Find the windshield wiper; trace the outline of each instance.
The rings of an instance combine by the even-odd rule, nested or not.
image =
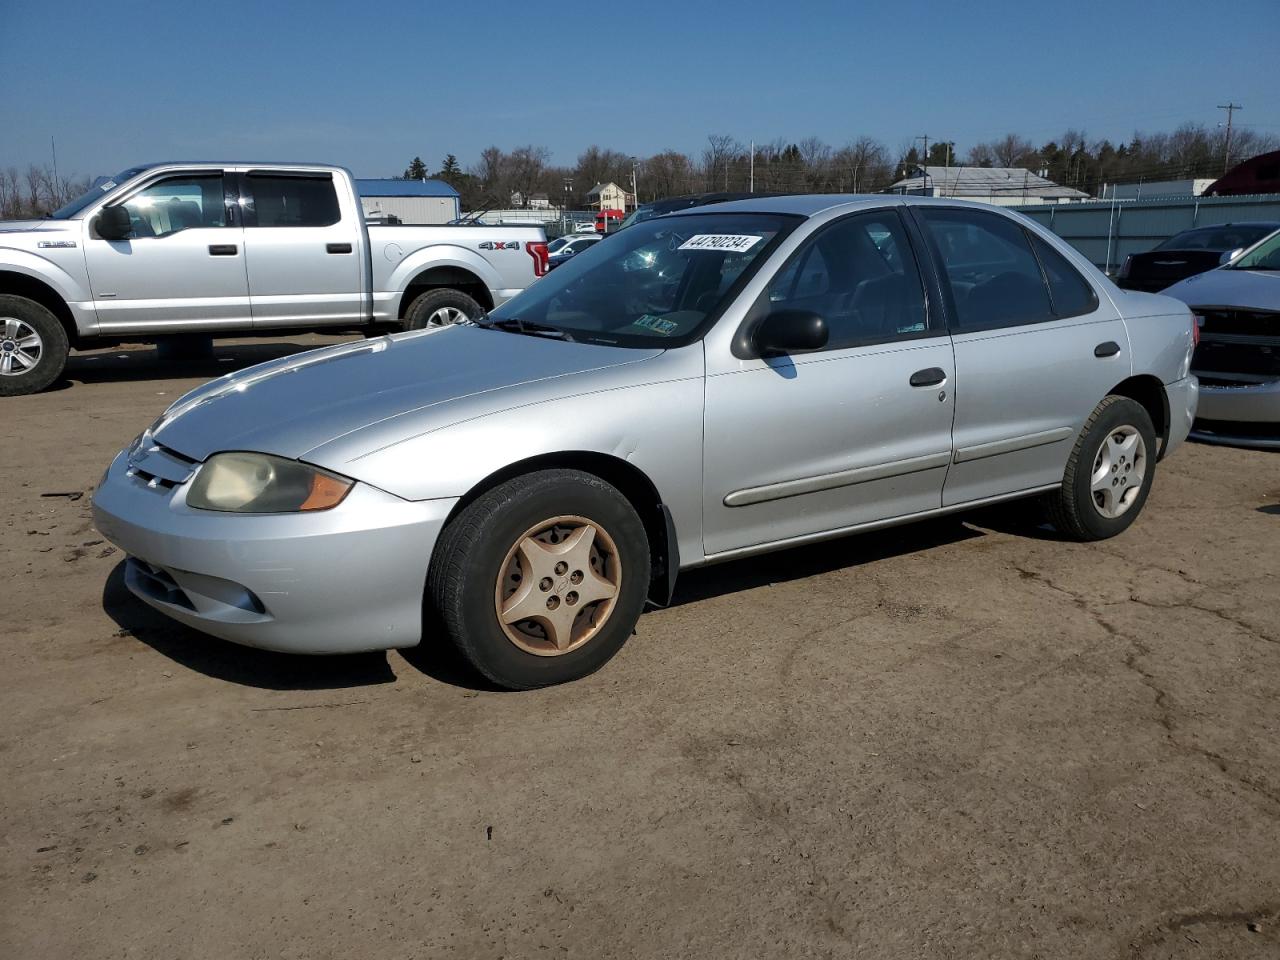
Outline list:
[[[575,339],[565,330],[552,326],[531,321],[525,321],[515,317],[498,320],[493,320],[487,313],[474,322],[485,328],[526,335],[551,337],[571,342]]]

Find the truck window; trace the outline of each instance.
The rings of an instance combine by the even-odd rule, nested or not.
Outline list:
[[[319,227],[333,225],[341,219],[336,191],[331,177],[293,176],[250,173],[248,179],[253,196],[257,227]]]
[[[160,180],[135,194],[124,203],[133,225],[133,237],[139,238],[164,236],[188,228],[225,226],[225,211],[222,174],[182,175]]]

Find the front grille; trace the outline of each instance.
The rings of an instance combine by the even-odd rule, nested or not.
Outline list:
[[[1196,419],[1194,426],[1196,432],[1207,433],[1225,437],[1264,439],[1280,439],[1280,423]]]
[[[1216,373],[1223,380],[1280,377],[1280,312],[1271,311],[1194,308],[1197,315],[1204,319],[1200,329],[1200,343],[1193,357],[1192,370],[1198,375],[1208,375],[1205,379],[1212,379]]]
[[[139,558],[132,557],[127,560],[127,575],[132,574],[130,578],[135,586],[148,596],[165,603],[194,611],[196,608],[187,595],[168,572]]]
[[[147,447],[132,454],[129,459],[128,475],[144,483],[151,489],[170,490],[186,481],[194,471],[197,465],[196,461],[153,441]]]

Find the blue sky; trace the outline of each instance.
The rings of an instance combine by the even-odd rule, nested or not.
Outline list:
[[[0,0],[6,79],[0,114],[0,166],[48,160],[50,136],[56,137],[61,172],[96,176],[145,160],[186,158],[305,159],[343,163],[364,177],[396,174],[417,153],[434,169],[448,151],[469,166],[486,145],[545,144],[556,162],[569,164],[591,142],[643,156],[667,148],[699,152],[708,133],[729,133],[743,141],[818,136],[837,146],[860,134],[874,135],[894,151],[913,135],[955,139],[960,149],[1014,130],[1039,143],[1072,126],[1114,140],[1191,121],[1218,123],[1228,97],[1245,106],[1236,121],[1280,136],[1280,1],[1237,0],[1216,5],[1175,0],[1155,3],[855,2],[550,2],[374,3],[109,2]]]

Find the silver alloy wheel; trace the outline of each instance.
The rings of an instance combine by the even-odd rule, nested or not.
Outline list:
[[[37,366],[43,354],[43,341],[37,331],[29,324],[22,320],[11,317],[0,317],[0,375],[11,376],[20,376]]]
[[[456,307],[443,306],[432,312],[427,318],[425,326],[430,327],[439,327],[463,323],[469,319],[464,311]]]
[[[1090,477],[1091,498],[1098,513],[1105,518],[1114,519],[1126,513],[1137,499],[1142,488],[1148,464],[1145,443],[1140,433],[1135,427],[1126,424],[1111,430],[1099,448]]]

